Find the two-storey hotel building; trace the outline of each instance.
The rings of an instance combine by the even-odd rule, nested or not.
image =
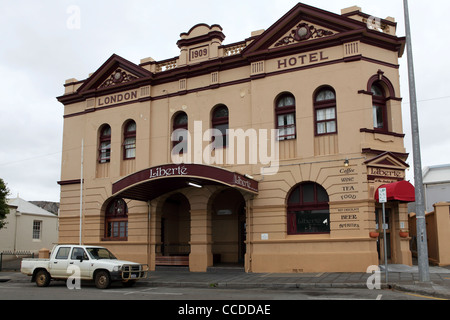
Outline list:
[[[248,272],[364,272],[384,259],[381,206],[377,200],[377,189],[384,184],[389,189],[386,216],[388,260],[393,263],[411,264],[408,230],[407,203],[414,187],[404,181],[408,155],[404,146],[399,78],[399,60],[404,52],[405,38],[396,36],[396,23],[393,18],[379,19],[362,12],[359,7],[348,8],[337,14],[299,3],[266,30],[255,31],[238,43],[224,44],[225,35],[221,26],[200,24],[181,34],[176,44],[180,51],[180,55],[160,62],[147,57],[137,64],[114,54],[96,71],[85,80],[68,79],[65,84],[65,93],[57,99],[64,105],[64,129],[61,179],[60,242],[104,245],[120,257],[149,264],[152,271],[159,265],[184,265],[194,272],[203,272],[216,265],[240,265]]]

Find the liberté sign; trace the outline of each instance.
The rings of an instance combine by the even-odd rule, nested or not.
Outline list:
[[[157,181],[166,178],[184,178],[188,183],[192,177],[197,181],[204,181],[206,184],[209,181],[224,184],[233,187],[240,188],[253,193],[258,193],[258,182],[243,175],[235,172],[233,172],[217,167],[195,164],[183,164],[177,165],[173,164],[169,164],[146,169],[131,175],[120,180],[113,184],[113,194],[117,194],[129,188],[137,187],[142,184],[155,181],[154,189],[159,187]]]

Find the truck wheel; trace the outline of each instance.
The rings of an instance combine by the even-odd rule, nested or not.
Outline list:
[[[111,284],[111,280],[108,272],[103,270],[99,270],[95,275],[95,284],[98,289],[105,289],[109,288],[110,284]]]
[[[35,282],[38,287],[47,287],[49,284],[51,279],[49,273],[45,270],[39,270],[36,274],[35,278]]]

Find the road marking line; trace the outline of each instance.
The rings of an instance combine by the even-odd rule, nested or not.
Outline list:
[[[374,299],[366,298],[368,299],[360,298],[325,298],[327,299],[319,298],[310,298],[309,296],[308,300],[340,300],[345,301],[343,300],[356,301],[371,301]],[[378,295],[376,299],[374,300],[381,300],[382,295]]]
[[[320,277],[325,273],[323,272],[318,274],[314,277]]]
[[[429,299],[440,300],[449,300],[447,299],[439,298],[427,296],[415,294],[408,293],[404,293],[407,295],[423,298]]]
[[[158,288],[148,288],[150,289],[146,289],[138,291],[134,291],[116,290],[103,290],[103,292],[108,293],[119,293],[124,295],[137,294],[141,293],[142,294],[164,295],[183,295],[183,293],[173,293],[155,292],[148,292],[151,290],[155,290]]]

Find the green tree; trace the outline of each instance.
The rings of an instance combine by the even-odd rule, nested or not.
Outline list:
[[[7,198],[10,192],[5,182],[0,177],[0,230],[5,227],[6,223],[4,220],[6,219],[6,216],[9,212],[9,208],[7,204]]]

